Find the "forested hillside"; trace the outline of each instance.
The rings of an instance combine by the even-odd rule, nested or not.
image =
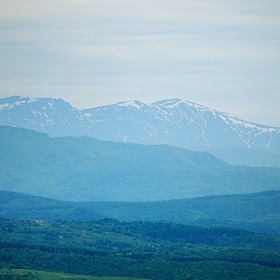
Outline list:
[[[50,138],[47,134],[39,133],[30,130],[0,126],[0,189],[36,195],[63,200],[80,201],[154,201],[222,194],[251,193],[268,190],[280,190],[280,168],[271,168],[236,166],[232,166],[208,153],[191,151],[165,145],[152,146],[99,141],[89,137],[66,137]]]
[[[96,220],[87,222],[61,221],[52,222],[36,221],[15,221],[0,219],[0,266],[12,269],[21,268],[97,276],[116,276],[142,278],[158,280],[167,279],[172,280],[195,279],[200,280],[263,279],[279,280],[280,276],[280,235],[259,234],[243,230],[221,227],[204,227],[184,225],[177,223],[153,222],[121,222],[111,219]]]
[[[167,221],[180,222],[186,224],[217,226],[228,226],[246,229],[258,232],[271,233],[280,233],[280,192],[274,191],[242,195],[234,195],[203,197],[190,199],[185,199],[165,201],[132,203],[126,202],[83,202],[79,203],[60,201],[17,193],[4,191],[0,191],[0,216],[13,219],[25,219],[34,220],[38,219],[50,221],[54,221],[59,219],[66,220],[72,220],[87,221],[102,217],[113,218],[123,221]]]

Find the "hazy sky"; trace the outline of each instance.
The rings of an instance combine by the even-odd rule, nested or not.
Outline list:
[[[122,101],[136,99],[147,103],[172,98],[182,98],[215,109],[228,112],[246,120],[280,127],[280,0],[206,0],[169,0],[122,0],[50,0],[46,1],[30,0],[0,0],[0,98],[13,95],[62,98],[78,109],[90,108]]]

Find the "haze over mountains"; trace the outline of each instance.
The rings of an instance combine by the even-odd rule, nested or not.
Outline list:
[[[280,187],[280,168],[267,166],[279,166],[279,129],[245,122],[229,115],[181,100],[170,100],[147,104],[136,101],[127,102],[81,111],[60,99],[36,99],[13,97],[3,100],[0,106],[0,119],[4,125],[0,125],[0,264],[7,277],[20,268],[28,269],[28,275],[39,279],[37,271],[47,279],[44,270],[84,275],[125,276],[149,279],[265,279],[279,279]],[[240,163],[240,154],[246,164],[256,166],[230,165]],[[175,145],[192,148],[192,151]]]
[[[0,126],[0,153],[1,157],[0,168],[0,189],[36,195],[63,200],[80,201],[154,201],[211,195],[232,194],[241,194],[272,190],[280,190],[280,168],[271,168],[236,166],[232,166],[210,154],[205,152],[197,152],[166,145],[145,145],[109,142],[97,140],[90,137],[50,137],[44,133],[40,133],[27,129]]]
[[[240,119],[227,113],[220,112],[191,102],[178,99],[165,100],[147,104],[134,100],[80,111],[61,99],[41,98],[34,99],[26,97],[13,96],[0,99],[0,124],[31,129],[40,132],[45,132],[52,136],[90,136],[100,140],[145,144],[167,144],[193,150],[204,151],[208,150],[245,148],[274,153],[280,153],[280,128],[251,123]]]
[[[54,221],[59,219],[73,221],[73,220],[86,221],[105,218],[112,218],[122,221],[164,221],[207,226],[228,226],[266,233],[276,233],[280,234],[280,206],[279,202],[280,196],[280,191],[272,191],[240,195],[228,195],[161,201],[151,202],[78,202],[62,201],[0,190],[0,217],[21,220],[38,220]]]
[[[222,113],[190,102],[177,99],[161,101],[150,104],[145,104],[138,101],[122,102],[116,104],[80,111],[74,108],[68,103],[60,99],[41,98],[35,99],[14,96],[0,100],[0,123],[6,126],[0,126],[0,153],[1,157],[0,168],[0,189],[64,200],[79,201],[153,201],[226,194],[242,194],[273,190],[280,190],[280,168],[268,168],[279,165],[280,129],[243,121],[226,113]],[[242,166],[233,166],[226,163],[240,164],[240,154],[244,157],[242,162],[252,166],[268,166],[266,168]],[[216,157],[208,153],[188,150],[181,147],[196,150],[210,150]]]

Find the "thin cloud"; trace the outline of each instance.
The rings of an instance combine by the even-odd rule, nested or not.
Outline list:
[[[276,104],[280,106],[280,86],[278,81],[280,73],[280,39],[278,35],[280,31],[280,2],[273,0],[222,1],[148,0],[137,1],[113,0],[94,1],[86,0],[51,0],[47,1],[27,0],[3,0],[1,4],[0,17],[0,61],[0,97],[17,94],[36,97],[47,96],[64,98],[76,107],[85,108],[92,102],[92,107],[122,100],[138,99],[145,102],[151,102],[164,98],[183,98],[207,106],[221,110],[226,110],[236,115],[248,116],[248,120],[256,121],[266,117],[267,123],[279,123],[280,116],[276,119],[273,113],[259,114],[261,99],[265,95],[267,107],[270,101],[272,110]],[[250,115],[243,114],[250,111]]]

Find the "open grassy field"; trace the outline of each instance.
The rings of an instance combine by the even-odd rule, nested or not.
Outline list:
[[[41,280],[60,280],[64,279],[79,280],[86,280],[90,279],[99,280],[145,280],[143,279],[137,278],[115,277],[102,277],[88,276],[69,274],[62,273],[58,273],[43,271],[36,270],[22,269],[11,269],[3,268],[1,269],[0,270],[0,279],[14,279],[18,280],[23,279],[28,280],[32,280],[36,279]]]

